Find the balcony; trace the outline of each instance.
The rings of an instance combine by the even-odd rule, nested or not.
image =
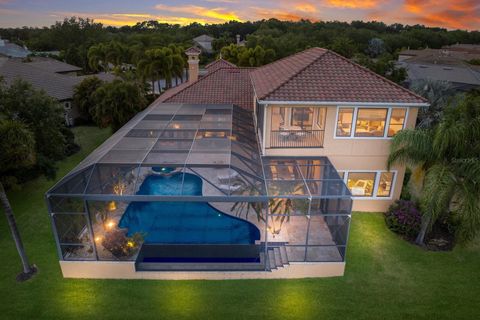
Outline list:
[[[270,133],[270,148],[314,148],[323,147],[324,135],[324,130],[300,130],[272,130]]]

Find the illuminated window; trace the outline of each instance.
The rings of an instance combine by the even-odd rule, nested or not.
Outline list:
[[[391,114],[389,127],[388,132],[388,137],[392,137],[393,136],[398,132],[403,129],[405,121],[406,113],[406,109],[404,108],[393,108]]]
[[[361,197],[372,197],[375,183],[376,172],[348,172],[347,185],[351,192],[352,196]]]
[[[390,197],[391,193],[394,175],[394,173],[392,172],[382,172],[380,175],[379,183],[377,191],[377,197]]]
[[[370,108],[372,109],[364,108],[359,108],[358,111],[356,123],[355,134],[356,137],[384,137],[385,127],[388,109],[378,108]]]
[[[296,108],[292,108],[291,123],[291,127],[296,127],[294,126],[300,127],[305,130],[306,129],[310,129],[312,128],[313,120],[313,108],[307,107],[294,107]]]
[[[353,114],[354,110],[353,108],[340,108],[338,114],[337,126],[337,130],[336,135],[340,137],[349,137],[351,134],[353,118]]]
[[[326,108],[318,108],[317,112],[316,121],[316,125],[317,125],[319,129],[323,130],[325,125],[325,122]]]

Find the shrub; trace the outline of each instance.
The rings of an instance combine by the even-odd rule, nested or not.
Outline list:
[[[420,230],[421,224],[421,213],[417,206],[415,202],[407,200],[397,200],[394,204],[393,203],[385,214],[385,220],[388,227],[392,231],[411,239],[415,238]]]

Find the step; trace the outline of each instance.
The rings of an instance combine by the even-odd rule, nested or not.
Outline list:
[[[280,254],[282,262],[285,265],[289,265],[288,255],[287,252],[286,247],[282,245],[282,246],[279,247],[280,251]]]
[[[282,264],[280,249],[278,247],[274,247],[273,249],[275,258],[275,264],[277,268],[279,267],[283,267],[283,262]]]
[[[277,269],[275,261],[275,254],[273,250],[269,249],[268,251],[269,263],[269,268],[272,270]]]

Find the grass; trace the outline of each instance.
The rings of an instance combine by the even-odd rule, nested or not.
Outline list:
[[[30,261],[39,267],[39,274],[26,283],[16,283],[15,278],[21,266],[5,220],[0,219],[0,319],[192,319],[255,319],[262,318],[285,319],[330,319],[334,318],[351,319],[478,319],[480,314],[480,246],[478,242],[463,248],[457,248],[452,252],[427,252],[402,240],[385,227],[382,215],[371,213],[354,214],[347,257],[347,269],[344,277],[319,279],[285,280],[176,281],[126,280],[84,280],[62,279],[50,224],[43,198],[44,193],[54,182],[40,178],[25,185],[23,189],[9,194]],[[80,152],[59,164],[58,178],[64,175],[108,136],[108,131],[89,128],[75,128],[76,137],[83,148]]]

